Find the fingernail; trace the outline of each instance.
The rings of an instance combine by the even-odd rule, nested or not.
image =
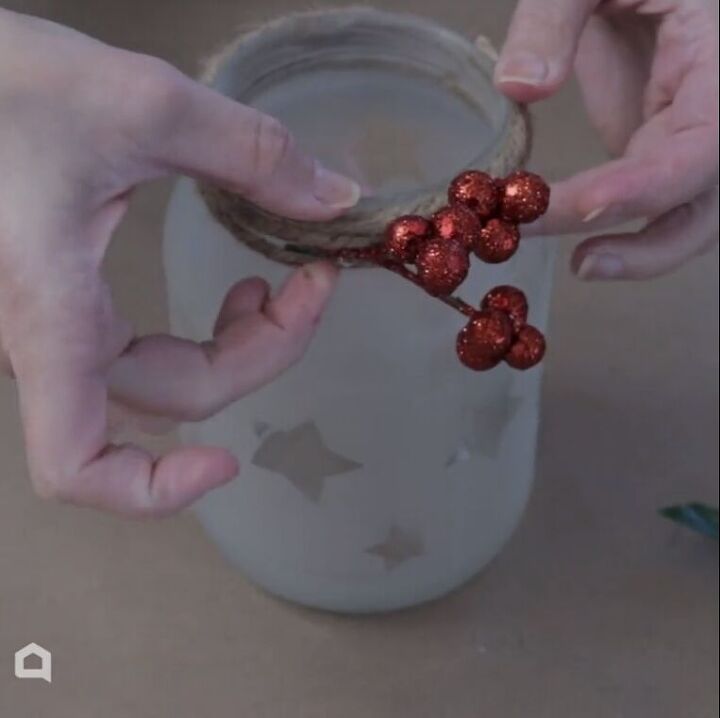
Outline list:
[[[623,261],[619,256],[611,254],[588,254],[582,261],[577,271],[577,277],[583,280],[612,279],[623,276],[625,269],[625,265]]]
[[[342,209],[354,206],[361,197],[361,188],[356,182],[342,175],[338,174],[318,165],[315,171],[313,194],[319,202],[333,208]]]
[[[606,211],[609,205],[601,205],[603,206],[597,207],[589,212],[582,218],[582,222],[586,223],[590,222],[598,217]]]
[[[495,75],[496,81],[502,83],[510,82],[531,85],[539,85],[546,79],[549,73],[549,66],[545,59],[532,53],[524,52],[518,52],[506,58],[502,59],[496,68]]]

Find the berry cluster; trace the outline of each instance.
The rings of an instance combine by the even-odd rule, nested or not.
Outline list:
[[[527,369],[539,363],[545,353],[545,342],[543,334],[536,328],[527,324],[528,304],[524,293],[515,287],[504,285],[490,290],[482,300],[479,311],[475,311],[470,317],[469,322],[460,332],[457,339],[457,352],[460,359],[469,368],[480,371],[493,368],[503,359],[512,367],[518,369]]]
[[[469,273],[471,254],[487,263],[505,262],[517,252],[520,240],[518,224],[534,221],[547,211],[550,189],[542,178],[529,172],[515,172],[503,179],[496,179],[483,172],[471,170],[462,173],[451,182],[448,191],[448,204],[440,209],[430,219],[417,215],[400,216],[388,225],[382,242],[360,250],[340,250],[341,257],[370,261],[397,273],[467,316],[469,320],[457,337],[457,353],[464,365],[477,371],[490,369],[503,360],[516,369],[527,369],[538,363],[544,355],[545,343],[542,332],[527,324],[528,304],[522,290],[508,286],[497,287],[488,292],[477,309],[453,295]],[[407,266],[414,266],[414,273]]]

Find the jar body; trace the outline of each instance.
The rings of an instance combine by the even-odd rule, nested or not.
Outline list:
[[[385,611],[412,605],[440,596],[465,582],[497,554],[519,521],[533,481],[541,368],[519,373],[504,365],[483,374],[461,366],[455,354],[455,336],[465,320],[451,309],[383,269],[345,269],[338,288],[306,356],[278,380],[208,420],[180,428],[182,441],[227,447],[241,459],[240,478],[203,498],[195,509],[205,529],[226,557],[251,579],[274,594],[311,606],[345,612]],[[164,253],[172,331],[195,340],[206,340],[226,290],[243,276],[260,275],[277,287],[290,269],[247,248],[210,216],[192,181],[180,180],[174,192],[166,220]],[[477,264],[459,293],[473,304],[490,288],[500,283],[520,286],[528,295],[532,323],[544,330],[550,294],[553,250],[547,241],[527,241],[509,263],[495,266]]]

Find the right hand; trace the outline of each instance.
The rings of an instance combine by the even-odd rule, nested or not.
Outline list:
[[[718,71],[717,26],[708,0],[520,0],[496,69],[496,84],[507,96],[530,103],[556,93],[574,68],[590,119],[613,158],[553,185],[549,213],[527,228],[528,233],[550,234],[583,232],[594,234],[576,247],[572,265],[580,279],[643,279],[666,273],[714,246],[717,240],[718,194]],[[640,232],[607,233],[621,222],[640,219],[647,220]]]

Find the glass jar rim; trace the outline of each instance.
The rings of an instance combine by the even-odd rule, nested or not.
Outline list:
[[[494,89],[492,75],[495,57],[489,44],[473,43],[463,36],[432,21],[415,15],[390,12],[364,7],[350,7],[307,11],[283,16],[242,35],[212,59],[204,78],[221,92],[246,103],[265,86],[295,73],[352,62],[377,62],[404,72],[419,72],[459,96],[490,121],[492,137],[459,171],[472,168],[485,169],[495,175],[503,175],[521,165],[527,156],[529,145],[527,117],[521,108]],[[379,233],[386,222],[401,214],[431,212],[444,203],[448,178],[412,190],[375,197],[365,197],[353,208],[336,220],[326,223],[295,221],[277,217],[223,190],[201,184],[201,192],[212,213],[243,242],[251,232],[259,243],[290,242],[296,247],[349,246],[360,246]]]

